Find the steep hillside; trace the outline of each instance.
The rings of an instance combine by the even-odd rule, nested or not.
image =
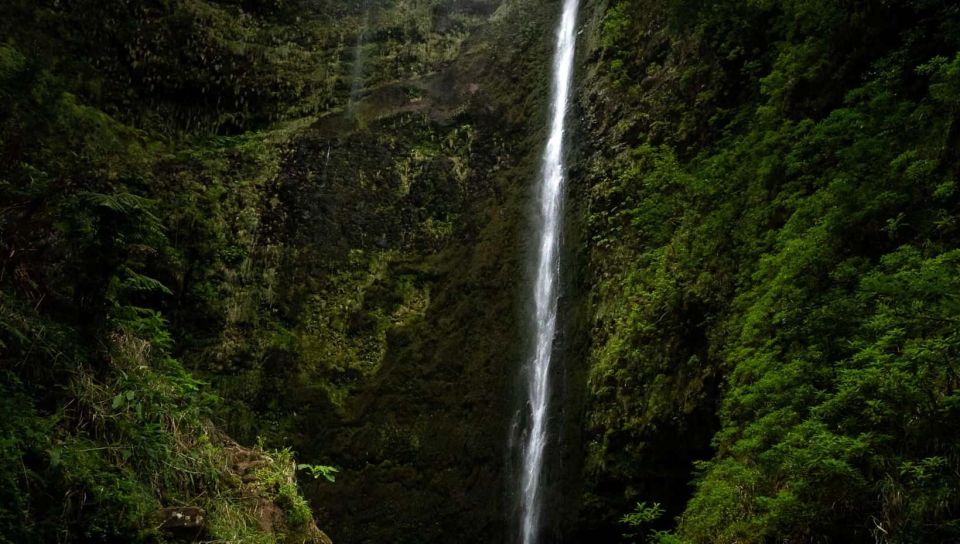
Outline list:
[[[625,0],[593,4],[583,67],[581,159],[573,198],[588,241],[589,278],[581,286],[592,312],[581,533],[587,541],[678,526],[674,542],[945,542],[957,539],[958,471],[956,352],[957,286],[958,61],[958,7],[937,2],[721,2]],[[658,518],[635,529],[615,523],[639,502],[633,522]]]
[[[549,11],[532,3],[401,3],[365,7],[353,35],[345,36],[341,70],[334,88],[349,92],[281,145],[273,177],[233,207],[247,217],[235,227],[238,256],[215,275],[204,261],[217,257],[196,255],[195,277],[184,286],[185,300],[173,324],[183,332],[182,357],[228,399],[222,415],[230,432],[247,443],[259,436],[276,445],[291,444],[304,460],[338,465],[336,485],[319,480],[307,492],[333,539],[345,542],[441,542],[454,533],[476,542],[505,538],[512,515],[505,478],[508,430],[515,402],[511,394],[524,341],[519,300],[525,271],[523,230],[538,144],[536,134],[543,70],[537,57],[546,46],[536,23]],[[224,297],[211,307],[206,291],[216,285]]]
[[[524,341],[519,300],[524,276],[524,228],[538,141],[551,5],[532,2],[245,3],[186,0],[173,3],[11,3],[6,88],[14,121],[4,138],[12,206],[4,219],[7,291],[24,309],[10,312],[7,330],[27,354],[37,342],[23,323],[33,314],[79,336],[62,341],[105,353],[104,340],[122,332],[142,342],[140,368],[168,368],[185,383],[168,402],[188,393],[205,399],[196,416],[211,419],[243,443],[295,449],[301,462],[337,465],[337,483],[301,477],[316,511],[333,537],[345,541],[441,542],[448,534],[472,534],[477,541],[504,538],[512,515],[505,474],[509,422],[516,407],[511,393]],[[140,386],[126,385],[130,372],[109,365],[90,380],[114,401],[103,418],[132,408],[134,429],[171,408],[134,403],[158,378],[146,376]],[[75,401],[77,391],[38,406],[36,386],[61,388],[73,381],[58,374],[36,377],[14,364],[11,372],[24,391],[25,413],[47,419]],[[165,487],[149,485],[150,474],[165,478],[166,468],[147,469],[144,496],[167,503]],[[41,447],[30,468],[43,478],[56,462]],[[58,433],[86,436],[83,421],[60,421]],[[93,448],[110,448],[135,438],[96,436]],[[123,523],[135,531],[146,525],[141,511],[132,511]],[[50,231],[43,249],[32,246],[31,234]],[[125,470],[125,462],[107,457],[103,471]],[[31,486],[11,472],[14,490]],[[30,93],[45,101],[40,112],[32,108]],[[26,438],[10,451],[11,468]],[[187,491],[174,502],[192,504]],[[81,140],[87,147],[65,154]]]
[[[0,414],[0,542],[480,543],[516,541],[522,367],[529,357],[535,197],[547,123],[552,49],[560,2],[553,0],[0,0]],[[582,0],[578,25],[574,104],[567,118],[567,198],[561,248],[559,317],[543,492],[544,542],[763,543],[767,542],[922,543],[960,541],[960,435],[958,405],[960,97],[960,7],[940,0],[831,1],[827,0]]]
[[[327,94],[321,59],[304,46],[323,37],[304,27],[299,45],[278,45],[276,36],[294,29],[282,4],[247,13],[232,3],[24,2],[2,2],[0,61],[0,399],[3,416],[0,426],[0,542],[162,542],[187,539],[254,542],[330,542],[317,528],[296,483],[297,467],[288,448],[272,451],[250,441],[240,447],[215,425],[224,400],[187,368],[178,352],[186,340],[171,323],[187,293],[195,251],[231,258],[238,244],[217,203],[230,191],[241,201],[272,175],[277,142],[285,139],[296,125],[278,125],[266,133],[249,131],[281,118],[288,109],[308,111]],[[207,262],[206,275],[222,273],[218,262]],[[311,97],[301,104],[292,102],[301,92]],[[217,292],[208,292],[206,302],[212,305]]]

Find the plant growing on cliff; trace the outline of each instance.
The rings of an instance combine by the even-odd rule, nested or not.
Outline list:
[[[322,477],[330,482],[335,482],[335,474],[340,471],[332,466],[323,465],[303,464],[298,464],[297,469],[306,472],[315,479]]]

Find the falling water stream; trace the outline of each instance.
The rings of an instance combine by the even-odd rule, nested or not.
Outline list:
[[[541,480],[548,434],[547,424],[551,361],[557,320],[559,262],[559,243],[562,215],[564,171],[564,130],[572,77],[576,35],[575,30],[578,5],[578,0],[564,0],[563,11],[556,35],[556,49],[553,64],[552,102],[550,114],[549,136],[542,160],[542,178],[540,182],[537,233],[536,279],[534,284],[535,320],[535,349],[526,373],[528,425],[523,453],[521,481],[521,539],[523,544],[537,544],[541,529],[542,491]]]
[[[346,109],[350,113],[354,113],[356,109],[356,105],[364,85],[364,77],[366,54],[364,49],[366,36],[370,20],[370,12],[368,4],[368,0],[364,0],[358,6],[362,13],[362,25],[357,36],[357,40],[354,47],[354,56],[351,68],[351,87]]]

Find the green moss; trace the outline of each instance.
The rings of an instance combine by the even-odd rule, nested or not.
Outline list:
[[[173,105],[156,95],[136,109],[111,94],[129,84],[132,95],[146,91],[123,78],[129,59],[113,57],[114,48],[97,49],[101,34],[74,32],[90,23],[121,42],[128,27],[102,29],[124,13],[118,4],[54,7],[15,3],[2,24],[10,41],[0,48],[0,96],[3,100],[0,128],[0,195],[11,208],[0,217],[5,255],[0,282],[4,301],[0,326],[5,392],[13,419],[0,448],[0,471],[10,497],[0,508],[0,534],[17,542],[45,542],[69,536],[85,540],[155,541],[164,539],[153,520],[160,507],[190,505],[208,511],[213,537],[222,531],[247,541],[273,542],[279,538],[254,520],[242,483],[228,462],[232,446],[207,421],[223,402],[181,364],[177,349],[188,335],[167,320],[178,320],[179,302],[199,299],[211,303],[198,319],[224,312],[235,323],[251,317],[241,294],[260,222],[248,209],[267,180],[276,176],[280,141],[304,123],[280,125],[270,132],[215,139],[195,126],[185,130],[174,118],[136,128],[130,125]],[[172,6],[173,16],[203,32],[227,23],[221,8],[193,1]],[[213,66],[198,66],[174,52],[155,61],[190,64],[180,76],[206,78]],[[84,74],[89,62],[114,78],[95,94]],[[134,26],[152,21],[161,34],[171,21],[147,10],[128,19]],[[220,280],[235,273],[241,282],[224,285]],[[45,50],[45,43],[58,43],[63,50]],[[265,60],[259,66],[268,72],[277,66]],[[50,25],[63,24],[64,32],[52,32]],[[236,287],[225,297],[221,287]],[[260,114],[272,115],[262,102]],[[292,502],[296,487],[285,494]],[[298,524],[307,524],[300,509]]]
[[[936,94],[950,78],[944,63],[960,45],[950,34],[958,21],[931,4],[905,6],[893,25],[878,12],[818,2],[741,4],[735,3],[663,2],[630,20],[621,15],[633,6],[621,1],[592,24],[594,54],[609,60],[592,71],[587,93],[584,109],[593,120],[588,140],[607,144],[583,148],[585,179],[572,200],[591,239],[589,288],[594,318],[588,380],[588,446],[584,464],[583,531],[602,534],[637,501],[661,502],[674,519],[654,522],[654,529],[678,528],[676,538],[693,542],[757,542],[788,539],[870,540],[879,532],[896,541],[949,540],[957,528],[944,511],[930,504],[954,504],[960,497],[943,490],[956,484],[941,471],[929,487],[905,482],[896,467],[956,455],[956,443],[935,432],[922,439],[914,433],[953,427],[949,388],[913,378],[949,366],[952,334],[935,322],[954,319],[942,304],[952,297],[952,282],[941,276],[934,291],[921,277],[953,259],[952,217],[935,195],[956,169],[950,116],[932,114],[952,99]],[[913,394],[930,396],[930,410],[908,425],[895,419]],[[912,296],[934,307],[935,320],[922,326],[913,321]],[[901,296],[873,289],[903,272],[913,278],[898,280]],[[873,380],[882,373],[903,384],[894,392]],[[932,358],[925,364],[905,346],[923,344]],[[897,496],[921,507],[901,511]],[[921,45],[906,36],[932,36]]]

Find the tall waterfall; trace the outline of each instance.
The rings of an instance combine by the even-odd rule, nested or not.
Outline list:
[[[563,155],[564,127],[570,93],[575,47],[578,0],[564,0],[563,13],[556,33],[556,49],[553,64],[553,80],[549,138],[543,155],[541,184],[539,189],[538,244],[534,290],[535,312],[535,349],[526,373],[529,415],[521,478],[521,536],[523,544],[536,544],[541,528],[541,502],[544,453],[547,442],[547,425],[551,359],[557,319],[559,260],[559,242],[562,216],[564,169]]]
[[[354,56],[351,68],[351,86],[347,104],[347,110],[350,114],[355,112],[357,102],[364,85],[364,66],[366,59],[366,54],[364,48],[366,36],[370,21],[370,10],[368,4],[368,0],[364,0],[359,6],[362,11],[362,24],[354,48]]]

